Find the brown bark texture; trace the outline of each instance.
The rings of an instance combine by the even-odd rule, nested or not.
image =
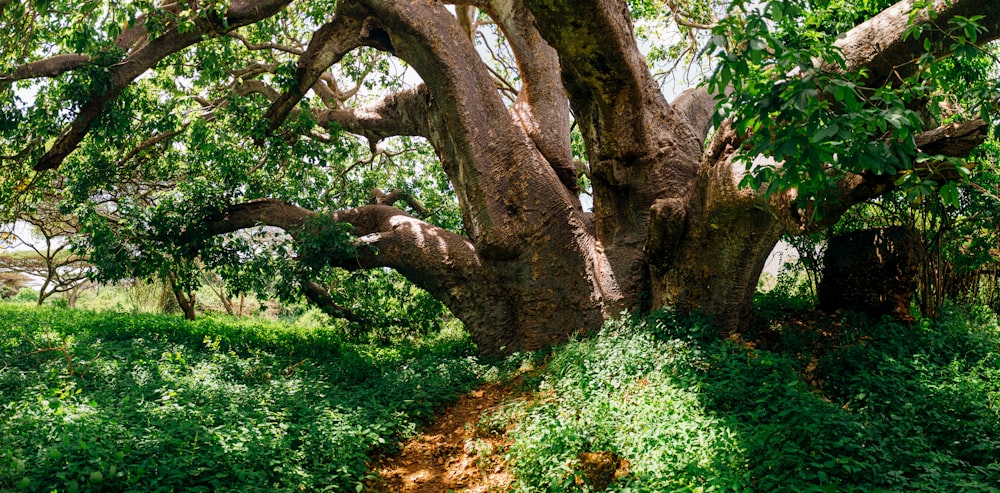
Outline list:
[[[652,75],[636,41],[625,0],[480,0],[460,2],[459,19],[445,4],[423,0],[341,0],[300,57],[293,87],[267,95],[274,103],[262,118],[275,131],[342,56],[363,45],[386,51],[415,67],[424,84],[386,97],[366,108],[332,107],[316,114],[317,120],[375,140],[396,135],[422,136],[432,145],[459,199],[466,234],[448,232],[390,206],[397,199],[379,191],[373,204],[332,214],[330,220],[352,224],[355,240],[350,258],[330,257],[329,264],[349,269],[392,267],[445,303],[466,326],[484,354],[536,349],[593,330],[621,312],[672,306],[713,316],[722,335],[741,330],[749,318],[753,292],[766,258],[783,233],[805,231],[811,227],[791,192],[768,194],[739,186],[745,167],[733,160],[741,138],[724,123],[706,143],[715,100],[702,89],[691,89],[669,103]],[[81,107],[79,116],[35,168],[55,168],[78,143],[110,99],[156,61],[219,31],[230,31],[279,11],[287,1],[233,2],[226,23],[216,26],[207,20],[191,33],[170,32],[137,45],[114,70],[112,88]],[[868,70],[870,85],[886,84],[923,49],[923,40],[902,39],[913,1],[905,0],[848,32],[838,41],[850,70]],[[281,227],[294,236],[308,234],[309,219],[317,213],[274,199],[233,205],[209,221],[213,234],[259,225]],[[507,104],[475,45],[473,6],[500,28],[516,58],[521,84],[515,102]],[[980,43],[1000,36],[1000,0],[934,2],[937,23],[956,15],[985,15]],[[919,145],[956,155],[981,141],[981,124],[926,130]],[[582,210],[570,142],[571,111],[585,142],[594,202],[592,212]],[[841,209],[891,189],[892,177],[851,175],[837,189]],[[6,78],[46,75],[86,61],[67,55],[21,68]],[[945,56],[948,44],[934,38],[935,47]],[[310,296],[322,300],[324,292],[315,288]],[[916,22],[932,22],[925,14]]]

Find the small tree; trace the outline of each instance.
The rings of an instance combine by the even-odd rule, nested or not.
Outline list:
[[[38,306],[52,295],[65,292],[68,305],[73,306],[80,291],[90,286],[88,275],[91,270],[91,266],[85,257],[77,254],[73,251],[71,239],[77,232],[78,226],[75,220],[68,216],[60,213],[55,201],[46,201],[35,206],[32,210],[23,212],[18,219],[28,227],[29,235],[23,235],[12,232],[8,233],[7,240],[13,248],[24,248],[28,252],[19,254],[11,253],[0,255],[0,268],[10,271],[44,279],[39,289]]]

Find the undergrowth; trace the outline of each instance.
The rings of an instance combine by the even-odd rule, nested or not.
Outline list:
[[[103,313],[0,305],[0,491],[55,492],[100,491],[358,491],[367,477],[371,454],[388,451],[432,417],[437,408],[479,383],[485,368],[472,356],[474,349],[463,332],[444,333],[421,342],[389,348],[348,344],[321,328],[295,328],[272,322],[205,319],[193,323],[167,316]]]
[[[610,322],[593,338],[576,341],[554,351],[548,366],[539,377],[534,399],[498,410],[483,420],[493,425],[505,419],[512,428],[509,462],[517,477],[517,492],[595,491],[611,480],[608,491],[633,492],[694,491],[1000,491],[1000,331],[995,317],[984,311],[951,309],[939,321],[923,321],[913,329],[890,322],[875,323],[855,316],[812,323],[778,323],[769,328],[762,341],[720,340],[706,322],[662,313],[648,319]],[[585,461],[596,454],[611,458],[613,465],[601,480]]]

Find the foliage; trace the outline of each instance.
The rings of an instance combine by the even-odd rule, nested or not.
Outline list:
[[[207,37],[193,47],[170,56],[118,94],[81,144],[60,169],[60,182],[47,182],[26,167],[48,148],[82,102],[100,92],[107,70],[123,55],[114,38],[138,22],[155,37],[176,24],[181,31],[192,28],[194,20],[215,16],[227,3],[211,2],[171,7],[144,2],[123,6],[96,2],[69,7],[78,25],[67,25],[60,2],[33,2],[0,8],[0,23],[19,34],[0,34],[18,48],[0,57],[0,75],[22,64],[64,50],[95,58],[92,62],[59,77],[0,83],[1,98],[0,155],[16,157],[4,169],[3,189],[4,213],[15,211],[11,201],[32,190],[42,194],[60,187],[63,211],[80,218],[79,250],[92,256],[100,282],[173,278],[182,291],[194,292],[201,282],[202,265],[222,276],[233,294],[248,293],[299,300],[302,269],[293,258],[299,253],[287,236],[260,230],[214,238],[205,229],[205,218],[218,217],[227,206],[263,198],[280,199],[323,214],[367,204],[374,188],[404,190],[425,205],[427,222],[457,230],[462,222],[454,196],[428,145],[420,139],[399,136],[369,147],[367,140],[341,132],[337,125],[318,126],[308,110],[289,120],[278,135],[265,135],[260,118],[270,101],[257,91],[242,89],[265,83],[283,91],[293,81],[298,49],[245,49],[255,43],[285,47],[301,47],[333,11],[335,2],[321,0],[289,5],[282,12],[228,36]],[[336,87],[338,107],[365,105],[373,99],[373,90],[396,90],[402,86],[402,74],[392,74],[388,55],[366,48],[349,54],[332,70],[343,87]],[[299,106],[325,108],[333,102],[312,95]],[[333,294],[349,296],[352,287]],[[323,276],[347,276],[324,271]]]
[[[230,321],[208,318],[192,323],[171,317],[23,308],[0,304],[0,434],[0,491],[356,491],[365,479],[372,453],[393,449],[397,441],[431,418],[435,409],[475,384],[484,369],[471,355],[473,350],[465,335],[453,330],[418,342],[386,348],[346,343],[334,332],[320,328],[293,327],[259,321]]]
[[[940,322],[925,320],[914,330],[890,322],[876,323],[853,317],[819,326],[780,322],[764,347],[738,339],[719,341],[706,321],[661,313],[649,319],[609,322],[598,336],[557,349],[540,378],[537,396],[527,405],[509,409],[503,416],[515,423],[509,457],[518,478],[517,491],[592,491],[583,479],[580,458],[583,452],[608,452],[622,459],[612,491],[1000,491],[996,478],[1000,476],[1000,330],[995,315],[985,311],[952,309]]]
[[[870,83],[865,72],[847,72],[844,56],[832,41],[851,26],[851,19],[863,19],[893,3],[889,2],[815,2],[804,0],[778,0],[767,2],[736,1],[729,6],[731,15],[719,22],[713,31],[710,51],[721,60],[707,86],[721,98],[715,123],[729,117],[736,132],[744,137],[740,158],[746,165],[745,185],[758,189],[767,183],[769,193],[796,188],[801,202],[822,202],[845,173],[892,175],[912,199],[938,193],[949,203],[958,200],[957,184],[917,171],[934,166],[955,170],[965,178],[969,172],[962,161],[923,154],[917,150],[914,137],[928,127],[923,107],[938,122],[944,106],[960,101],[968,115],[977,114],[988,119],[998,90],[994,78],[989,75],[994,59],[973,44],[984,28],[976,22],[980,17],[956,17],[945,25],[925,24],[911,28],[905,36],[923,40],[927,52],[914,62],[915,72],[883,86],[881,80]],[[949,41],[954,57],[940,60],[933,56],[929,29],[937,29]],[[929,4],[917,1],[911,16],[922,13]],[[962,78],[966,84],[955,93],[955,78]]]

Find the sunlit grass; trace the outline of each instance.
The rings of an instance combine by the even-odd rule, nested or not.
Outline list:
[[[371,453],[389,449],[432,417],[436,409],[478,383],[484,367],[474,358],[466,335],[452,331],[434,345],[417,344],[389,349],[345,343],[321,327],[287,327],[274,322],[204,320],[193,323],[162,316],[107,314],[46,308],[0,307],[0,437],[0,489],[31,491],[352,491],[367,478]],[[38,351],[35,347],[62,346],[62,350]]]
[[[891,323],[871,323],[860,317],[838,321],[839,336],[817,346],[800,327],[777,331],[767,350],[739,340],[720,341],[703,321],[662,314],[651,319],[609,323],[598,336],[555,349],[548,366],[539,377],[533,398],[505,408],[484,420],[492,430],[514,425],[509,460],[518,478],[516,490],[526,492],[590,491],[602,482],[587,465],[587,453],[614,457],[616,470],[608,491],[650,492],[671,491],[997,491],[1000,486],[1000,332],[995,317],[975,311],[951,311],[947,317],[910,328]]]

